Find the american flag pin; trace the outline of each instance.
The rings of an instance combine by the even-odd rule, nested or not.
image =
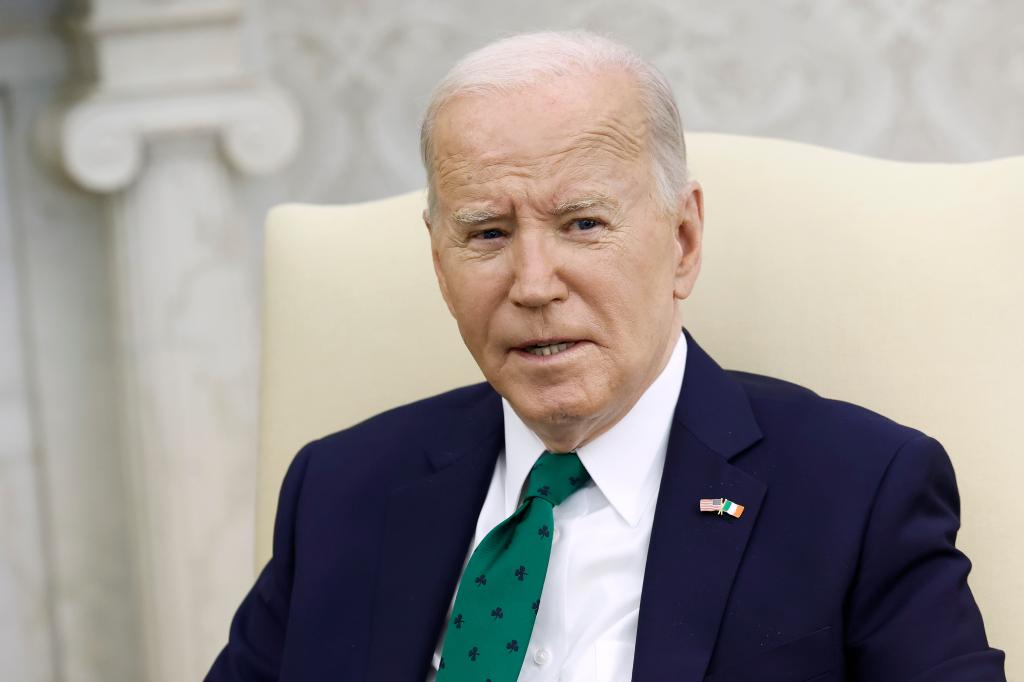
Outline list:
[[[730,500],[723,498],[715,498],[711,499],[705,498],[701,498],[698,509],[702,512],[714,512],[719,515],[728,514],[736,518],[740,518],[744,510],[744,506]]]

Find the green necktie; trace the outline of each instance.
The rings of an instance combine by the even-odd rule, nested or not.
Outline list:
[[[550,555],[554,525],[553,508],[591,479],[575,453],[552,453],[545,450],[529,473],[523,501],[512,515],[489,532],[470,557],[460,583],[447,630],[437,677],[437,682],[515,682],[519,676],[538,610]]]

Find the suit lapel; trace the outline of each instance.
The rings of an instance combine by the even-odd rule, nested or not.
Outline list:
[[[650,682],[669,678],[683,682],[699,682],[703,678],[711,657],[729,593],[766,492],[766,486],[728,461],[762,437],[743,390],[688,336],[687,365],[672,427],[652,531],[642,593],[633,671],[634,682]],[[698,512],[699,499],[725,497],[746,506],[741,518]]]
[[[502,413],[498,396],[492,392],[468,412],[459,412],[446,435],[426,453],[434,472],[392,492],[387,501],[378,577],[373,601],[367,680],[409,680],[425,678],[436,642],[475,530],[476,524],[503,440]]]

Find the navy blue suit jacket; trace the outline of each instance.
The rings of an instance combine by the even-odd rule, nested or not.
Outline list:
[[[980,614],[966,583],[970,562],[953,546],[959,523],[958,494],[949,458],[936,440],[851,404],[824,399],[794,384],[750,374],[724,371],[688,336],[689,349],[657,503],[641,599],[633,676],[634,682],[834,682],[984,682],[1004,680],[1002,652],[988,647]],[[274,534],[273,555],[233,619],[229,640],[207,677],[208,682],[423,681],[467,552],[503,440],[501,400],[488,384],[479,384],[401,407],[307,445],[296,455],[283,483]],[[698,512],[699,498],[726,497],[747,507],[740,519]]]

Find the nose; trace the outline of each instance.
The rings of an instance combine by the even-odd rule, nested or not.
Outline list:
[[[509,295],[513,304],[527,308],[541,308],[553,302],[564,301],[568,296],[568,288],[559,275],[560,264],[556,246],[550,243],[544,229],[520,229],[516,234],[511,248],[513,276],[513,281]]]

